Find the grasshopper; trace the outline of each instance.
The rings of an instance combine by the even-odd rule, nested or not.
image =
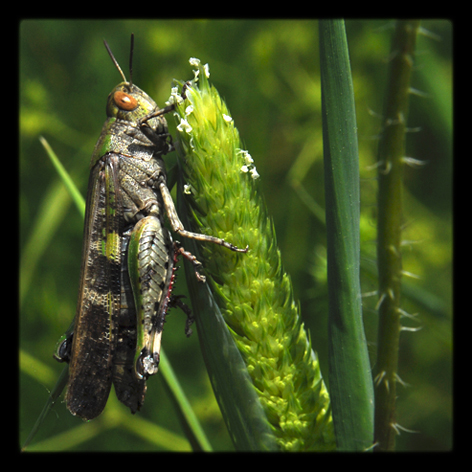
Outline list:
[[[105,47],[123,79],[108,96],[106,121],[92,155],[86,206],[80,286],[74,328],[59,341],[55,356],[57,360],[69,363],[69,377],[66,396],[66,404],[71,413],[87,420],[97,417],[104,409],[113,382],[118,399],[134,413],[143,405],[146,389],[146,379],[157,372],[163,327],[168,309],[173,306],[180,306],[187,315],[186,334],[191,335],[190,325],[193,321],[190,310],[177,296],[172,295],[177,257],[181,255],[192,261],[198,279],[204,283],[205,277],[199,274],[200,262],[173,239],[171,233],[164,225],[164,213],[173,231],[183,237],[218,244],[237,252],[247,252],[248,248],[241,249],[217,237],[187,231],[180,220],[166,182],[166,172],[163,156],[174,150],[164,115],[172,111],[174,104],[160,109],[151,97],[132,83],[133,36],[131,36],[130,80],[128,81],[106,42]]]

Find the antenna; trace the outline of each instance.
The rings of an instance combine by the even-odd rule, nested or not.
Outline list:
[[[106,40],[104,40],[104,43],[107,50],[114,64],[120,73],[125,82],[128,82],[124,74],[114,56]],[[132,46],[134,41],[134,40],[132,35]]]
[[[130,82],[129,81],[131,87],[132,84],[132,64],[133,60],[134,42],[134,33],[131,34],[130,54],[129,64]]]

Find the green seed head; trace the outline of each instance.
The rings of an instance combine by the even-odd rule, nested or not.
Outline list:
[[[186,186],[184,192],[189,200],[199,231],[223,238],[241,247],[249,245],[249,253],[237,255],[221,248],[205,248],[202,262],[227,325],[243,358],[278,444],[281,450],[332,450],[335,446],[329,399],[317,361],[300,318],[299,309],[293,298],[291,280],[283,269],[273,226],[257,187],[259,176],[251,154],[241,148],[239,135],[229,111],[216,90],[208,83],[209,69],[193,58],[190,63],[196,67],[195,78],[185,92],[186,100],[179,102],[179,93],[175,90],[170,101],[177,104],[176,111],[177,129],[185,157]]]

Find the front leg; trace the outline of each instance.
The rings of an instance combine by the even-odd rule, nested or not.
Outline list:
[[[223,239],[208,235],[187,231],[184,227],[178,216],[171,194],[165,182],[161,181],[159,184],[159,189],[161,193],[168,218],[173,230],[180,235],[187,238],[203,241],[211,242],[225,247],[233,251],[237,252],[248,253],[248,247],[241,249],[234,245],[223,240]]]
[[[138,129],[156,146],[159,148],[160,153],[165,154],[174,150],[174,147],[172,141],[172,137],[168,131],[167,124],[164,115],[175,110],[175,105],[174,103],[161,109],[157,109],[140,118],[137,122]],[[186,91],[190,83],[188,82],[184,84],[180,98],[185,101],[186,95]],[[158,123],[155,129],[152,128],[148,122],[157,118],[157,123]]]

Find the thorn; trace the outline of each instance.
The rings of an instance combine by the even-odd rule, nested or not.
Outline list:
[[[403,113],[400,113],[398,117],[392,118],[386,118],[385,123],[385,127],[393,126],[395,125],[404,124],[405,122],[405,121]]]
[[[387,374],[387,372],[386,371],[382,371],[374,378],[375,384],[377,387],[383,382],[385,385],[388,392],[389,390],[389,385],[388,380],[384,380]]]
[[[374,443],[370,446],[364,449],[364,452],[368,452],[369,451],[374,450],[375,446],[376,448],[378,444],[378,442],[376,442]]]
[[[384,292],[380,297],[374,309],[376,310],[380,310],[379,309],[386,297],[386,295]]]
[[[395,376],[395,380],[404,387],[410,387],[410,384],[407,383],[402,380],[396,372]]]
[[[370,115],[376,118],[381,119],[383,120],[384,116],[383,115],[376,112],[374,110],[369,107],[367,107],[367,110]]]
[[[374,164],[366,166],[366,170],[370,171],[371,170],[377,169],[381,164],[382,163],[384,162],[382,161],[378,161],[374,163]]]
[[[395,22],[393,21],[387,21],[386,23],[373,29],[373,32],[376,33],[382,33],[387,30],[393,30],[395,27]]]
[[[374,290],[374,291],[362,293],[361,296],[363,298],[371,297],[374,296],[378,295],[378,290]]]
[[[409,89],[409,93],[413,95],[415,95],[424,98],[429,98],[430,96],[431,95],[427,93],[411,87]]]
[[[400,329],[400,331],[416,332],[422,329],[424,328],[422,326],[418,327],[410,327],[402,326]]]
[[[375,134],[373,135],[361,135],[360,134],[359,139],[362,139],[364,141],[379,141],[381,138],[381,134]]]
[[[414,133],[419,132],[423,129],[421,127],[417,127],[411,128],[406,127],[405,129],[405,133]]]
[[[391,254],[397,257],[399,256],[399,249],[394,245],[392,244],[387,247],[387,248],[390,253]],[[393,300],[393,295],[392,298]]]
[[[404,317],[416,320],[417,317],[419,313],[417,313],[411,314],[400,308],[398,308],[398,312],[400,313],[401,317]]]
[[[406,157],[406,156],[402,158],[401,161],[410,167],[415,168],[419,168],[427,164],[429,162],[416,159],[411,157]]]
[[[405,246],[417,244],[422,243],[424,242],[423,238],[422,240],[404,240],[400,242],[401,246]]]
[[[400,436],[400,430],[410,433],[418,433],[418,431],[410,430],[404,427],[403,427],[397,423],[391,423],[391,427],[394,429],[398,436],[399,434]]]
[[[380,165],[381,163],[379,161],[379,173],[386,175],[390,173],[392,166],[392,165],[391,161],[388,161],[384,169],[380,169]],[[383,164],[384,164],[383,160],[382,163]]]
[[[414,60],[412,55],[410,54],[403,54],[403,56],[408,65],[411,67],[414,65]]]
[[[393,50],[384,60],[384,62],[388,63],[392,61],[399,55],[399,51],[397,50]]]
[[[439,42],[442,41],[441,37],[438,35],[420,26],[418,30],[418,34],[420,34],[431,39],[435,40]]]

